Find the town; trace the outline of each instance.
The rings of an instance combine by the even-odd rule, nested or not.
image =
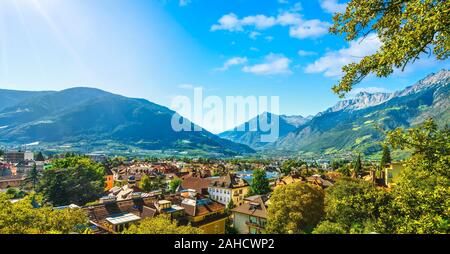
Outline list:
[[[332,186],[342,176],[346,175],[373,183],[382,188],[388,188],[395,184],[395,177],[399,172],[402,163],[386,163],[381,171],[377,169],[377,164],[368,162],[363,166],[359,156],[356,161],[309,162],[289,159],[272,160],[179,158],[163,159],[152,158],[142,159],[129,159],[121,157],[110,158],[102,154],[89,154],[83,155],[67,154],[45,157],[41,152],[35,153],[28,151],[4,151],[0,161],[0,189],[9,196],[12,202],[17,202],[36,190],[36,186],[40,180],[40,189],[49,192],[48,188],[64,189],[59,182],[54,186],[41,186],[48,183],[44,176],[64,163],[68,167],[83,165],[100,168],[102,173],[104,188],[90,193],[76,193],[72,195],[91,197],[74,203],[63,203],[76,200],[68,197],[56,197],[59,193],[43,194],[48,196],[53,210],[80,209],[87,215],[89,232],[97,234],[111,234],[120,233],[142,220],[155,218],[161,215],[171,221],[175,221],[177,226],[188,226],[200,229],[198,232],[209,234],[265,234],[268,215],[268,209],[271,205],[271,193],[278,187],[301,183],[313,186],[319,190],[323,190]]]

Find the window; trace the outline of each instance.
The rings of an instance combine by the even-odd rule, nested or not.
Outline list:
[[[258,224],[258,218],[253,216],[250,216],[249,219],[251,223]]]

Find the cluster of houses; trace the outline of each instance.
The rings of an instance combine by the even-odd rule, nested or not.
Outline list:
[[[324,189],[333,185],[334,179],[332,173],[303,177],[293,174],[281,177],[275,173],[279,171],[279,165],[275,162],[270,165],[242,165],[220,161],[210,163],[192,162],[188,163],[174,160],[162,160],[153,162],[137,161],[128,162],[107,171],[105,177],[105,195],[94,204],[81,207],[88,215],[94,233],[118,233],[134,223],[147,218],[152,218],[161,214],[166,214],[181,225],[190,225],[201,229],[208,234],[224,234],[227,224],[231,224],[237,233],[244,234],[259,234],[264,233],[270,204],[270,194],[250,196],[249,172],[254,168],[263,168],[268,172],[274,173],[270,181],[271,188],[300,182],[312,184]],[[0,189],[20,186],[31,169],[35,164],[38,170],[43,170],[48,165],[43,161],[36,161],[32,152],[8,151],[0,162]],[[152,180],[156,179],[163,182],[162,186],[169,186],[172,181],[176,180],[180,183],[174,192],[167,189],[158,189],[150,192],[142,190],[139,186],[144,176]],[[386,169],[384,179],[389,182],[392,178],[393,170]],[[105,157],[98,154],[92,154],[92,159],[99,162],[105,161]],[[377,177],[371,173],[365,180],[370,181],[376,181]],[[74,204],[56,209],[80,207]]]
[[[250,196],[250,184],[239,174],[229,172],[221,176],[215,176],[211,173],[218,168],[223,169],[231,166],[223,165],[199,165],[165,162],[136,162],[113,168],[107,175],[107,182],[106,195],[100,199],[97,204],[82,207],[87,213],[95,233],[118,233],[131,224],[146,218],[152,218],[161,214],[167,214],[181,225],[190,225],[201,229],[208,234],[224,234],[228,223],[232,224],[237,233],[244,234],[257,234],[264,233],[267,219],[267,212],[270,205],[270,194]],[[176,179],[181,181],[175,193],[167,194],[167,190],[158,190],[150,192],[146,192],[141,189],[139,183],[144,175],[152,178],[163,177],[167,183]],[[282,178],[278,178],[271,181],[272,188],[297,182],[305,182],[317,185],[323,188],[327,188],[333,184],[333,180],[324,176],[316,175],[305,178],[299,176],[291,175]]]
[[[43,170],[45,165],[45,161],[37,161],[34,157],[34,153],[29,151],[6,151],[3,156],[3,159],[0,159],[0,189],[6,189],[12,187],[20,187],[28,174],[35,165],[38,170]]]

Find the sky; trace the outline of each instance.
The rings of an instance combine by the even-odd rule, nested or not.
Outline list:
[[[93,87],[126,96],[142,98],[172,108],[172,100],[181,94],[193,98],[193,88],[201,87],[205,96],[217,96],[224,99],[228,96],[279,96],[280,113],[290,115],[314,115],[334,105],[340,99],[330,91],[332,86],[338,82],[342,66],[376,51],[380,44],[377,35],[371,34],[363,40],[347,42],[342,37],[328,34],[333,14],[344,10],[346,1],[328,0],[126,0],[0,0],[0,88],[22,90],[59,90],[81,86]],[[413,84],[428,74],[450,66],[449,61],[438,62],[432,57],[422,59],[402,72],[398,71],[390,78],[369,77],[356,87],[349,97],[361,91],[378,92],[392,92]],[[216,133],[232,127],[231,120],[224,126],[202,125],[207,129]]]

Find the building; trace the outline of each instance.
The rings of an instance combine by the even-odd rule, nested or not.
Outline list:
[[[238,177],[234,174],[228,174],[224,176],[214,179],[209,186],[208,191],[211,199],[227,206],[231,201],[238,206],[244,204],[244,198],[250,190],[249,185],[246,181]]]
[[[82,208],[87,212],[90,223],[96,227],[95,233],[113,233],[120,232],[127,228],[130,224],[138,221],[144,218],[155,216],[155,208],[152,206],[156,199],[150,198],[137,198],[135,199],[131,199],[119,201],[112,199],[106,202],[96,205],[84,207]]]
[[[25,175],[11,175],[7,176],[4,176],[0,177],[0,189],[4,189],[12,187],[19,187],[22,185],[26,178]]]
[[[24,151],[6,151],[4,155],[4,159],[6,162],[13,163],[17,163],[25,161],[30,161],[34,160],[34,156],[33,152],[28,151],[22,152]]]
[[[144,197],[141,195],[135,195],[130,199],[122,200],[118,200],[113,196],[103,198],[100,204],[84,207],[82,208],[87,212],[90,222],[95,228],[94,233],[117,233],[122,231],[127,228],[132,224],[146,218],[153,218],[161,214],[169,214],[171,219],[178,221],[179,225],[189,225],[202,229],[205,233],[212,234],[225,234],[225,222],[228,216],[225,213],[225,206],[193,192],[190,192],[183,195],[157,196],[150,196]]]
[[[292,176],[294,175],[289,175],[287,176],[286,176],[277,180],[275,184],[275,188],[277,186],[287,185],[299,182],[303,182],[303,178],[302,177]]]
[[[107,169],[105,173],[105,191],[107,191],[111,190],[114,186],[114,176],[111,170]]]
[[[403,163],[399,162],[400,163],[392,163],[385,167],[384,171],[383,172],[382,177],[384,180],[384,185],[388,187],[393,187],[395,184],[397,179],[400,174],[401,170],[404,168]]]
[[[221,204],[203,196],[194,193],[190,198],[184,198],[181,203],[181,207],[183,207],[185,212],[187,221],[194,227],[202,229],[205,234],[225,234],[226,219],[227,221],[228,216],[225,212],[225,205]]]
[[[245,199],[243,204],[231,210],[232,214],[233,221],[233,225],[236,230],[239,234],[261,234],[265,233],[265,228],[267,220],[267,214],[268,196],[257,195],[256,196],[252,196]]]
[[[208,195],[208,189],[213,179],[209,178],[204,178],[190,176],[184,177],[176,192],[180,192],[184,190],[194,190],[198,193],[206,195]]]
[[[325,189],[329,187],[333,186],[333,182],[329,181],[332,179],[325,179],[325,177],[320,175],[316,175],[318,174],[311,176],[306,178],[306,182],[310,184],[315,185],[323,189]]]

